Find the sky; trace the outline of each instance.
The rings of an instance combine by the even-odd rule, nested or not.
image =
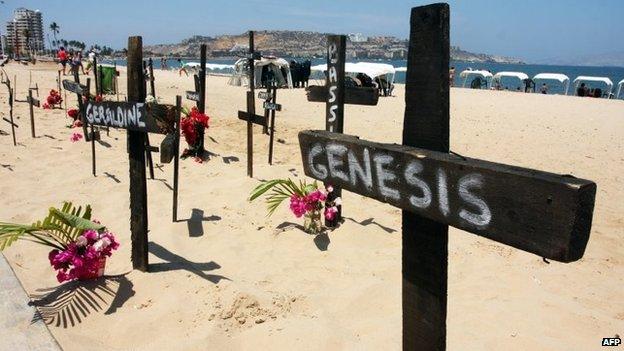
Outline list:
[[[144,44],[175,43],[193,35],[239,34],[251,29],[257,30],[272,29],[306,30],[341,34],[360,33],[367,35],[390,35],[402,38],[409,37],[409,17],[411,7],[432,3],[428,1],[330,0],[285,1],[277,0],[232,0],[228,1],[190,0],[110,0],[104,1],[74,0],[4,0],[0,7],[0,18],[3,24],[12,17],[13,9],[20,7],[42,10],[46,29],[52,21],[60,25],[59,38],[82,41],[89,45],[93,43],[120,48],[127,46],[127,36],[143,35]],[[620,53],[624,54],[624,0],[458,0],[449,2],[451,9],[451,43],[468,51],[516,57],[529,62],[538,62],[554,58]]]

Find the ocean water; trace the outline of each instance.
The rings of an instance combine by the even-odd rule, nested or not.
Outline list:
[[[488,70],[493,73],[504,71],[513,71],[526,73],[530,78],[539,73],[561,73],[567,75],[570,79],[569,95],[574,94],[574,85],[572,81],[579,76],[597,76],[610,78],[613,83],[612,93],[616,95],[619,82],[624,79],[624,67],[567,66],[523,64],[474,63],[458,61],[451,61],[451,66],[454,66],[456,71],[454,86],[461,87],[464,81],[459,77],[459,73],[468,68],[479,70]],[[519,87],[523,89],[523,84],[518,79],[507,77],[503,77],[501,85],[511,90],[515,90]],[[349,60],[348,62],[358,62],[363,61],[392,64],[395,67],[403,67],[407,66],[407,60],[361,60],[353,61]],[[549,86],[549,93],[558,94],[564,94],[564,89],[563,85],[556,81],[543,81]],[[237,59],[214,59],[208,61],[209,63],[224,64],[233,64]],[[406,72],[397,72],[395,78],[395,83],[404,83]],[[605,84],[592,82],[585,83],[589,88],[600,88],[605,91]],[[170,67],[179,67],[176,59],[168,59],[166,64]],[[322,64],[326,62],[325,59],[312,59],[312,65]],[[160,58],[156,58],[153,61],[155,69],[160,69]],[[116,64],[121,65],[126,65],[126,60],[116,60]],[[187,59],[186,62],[199,62],[199,59]],[[624,99],[624,87],[621,95],[620,93],[620,99]],[[538,89],[542,82],[536,82]],[[465,85],[469,86],[470,80]]]

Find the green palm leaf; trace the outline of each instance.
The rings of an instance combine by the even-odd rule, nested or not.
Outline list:
[[[304,196],[317,189],[318,187],[317,183],[308,184],[304,181],[299,181],[299,185],[290,179],[275,179],[273,180],[261,182],[258,186],[251,191],[249,201],[252,201],[265,194],[265,201],[267,205],[268,214],[266,215],[270,216],[274,213],[283,201],[294,195],[300,196]]]
[[[86,230],[101,230],[106,228],[102,225],[91,221],[91,208],[88,204],[83,212],[81,207],[76,208],[69,202],[64,202],[60,210],[53,207],[49,209],[48,216],[42,220],[29,225],[0,222],[0,251],[8,247],[18,240],[24,240],[31,241],[58,249],[62,250]]]

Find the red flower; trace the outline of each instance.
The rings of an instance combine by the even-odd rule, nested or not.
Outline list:
[[[78,112],[80,112],[76,109],[69,109],[71,110],[67,110],[67,115],[75,120],[78,116]]]
[[[103,99],[102,95],[96,95],[95,98],[95,102],[99,102],[98,103],[103,101]]]

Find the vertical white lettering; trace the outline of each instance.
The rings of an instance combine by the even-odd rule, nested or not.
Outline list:
[[[132,127],[136,126],[136,116],[135,112],[132,108],[128,110],[127,110],[126,114],[127,116],[128,122],[127,126],[132,126]]]
[[[328,73],[328,78],[330,83],[334,83],[337,82],[337,72],[335,67],[330,67]]]
[[[484,228],[488,226],[491,220],[491,212],[486,202],[469,191],[472,188],[477,188],[479,189],[483,187],[483,178],[481,174],[469,174],[461,178],[458,183],[458,191],[460,198],[478,209],[480,213],[474,213],[462,208],[459,213],[460,217],[479,228]]]
[[[334,122],[336,119],[337,118],[335,110],[337,110],[338,106],[337,105],[333,105],[330,107],[330,111],[331,117],[329,118],[328,119],[329,122]]]
[[[329,144],[326,148],[327,158],[328,160],[329,172],[332,177],[336,177],[346,182],[350,181],[347,175],[340,167],[344,166],[343,158],[348,149],[346,146],[339,144]]]
[[[369,191],[372,190],[372,179],[371,164],[369,150],[366,148],[364,148],[363,155],[363,161],[364,166],[363,168],[351,150],[348,151],[347,155],[349,170],[349,175],[350,181],[353,186],[357,186],[358,181],[357,178],[361,180],[364,185]]]
[[[396,180],[396,175],[392,172],[383,167],[393,162],[393,157],[389,155],[381,155],[376,155],[372,158],[375,164],[375,168],[377,177],[377,181],[381,195],[395,200],[400,200],[400,193],[395,189],[389,187],[386,182]]]
[[[441,213],[446,217],[448,217],[450,212],[448,197],[448,190],[446,173],[442,169],[438,169],[437,173],[438,177],[438,186],[439,208]]]
[[[330,44],[330,46],[328,48],[328,55],[330,58],[331,65],[337,63],[338,59],[337,54],[337,48],[335,44]]]
[[[422,193],[422,196],[410,195],[409,200],[411,204],[417,208],[424,209],[428,208],[430,206],[432,199],[432,193],[430,188],[428,184],[424,181],[416,176],[423,171],[423,166],[420,161],[416,160],[409,163],[405,170],[404,175],[406,180],[408,184],[418,187]]]
[[[135,105],[136,113],[137,117],[138,125],[140,128],[145,128],[146,126],[145,122],[141,119],[144,117],[141,111],[141,107],[143,106],[143,103],[139,103]]]
[[[337,88],[338,87],[334,85],[329,87],[329,97],[328,102],[330,103],[334,103],[336,100],[336,96],[335,92]]]
[[[314,158],[320,154],[324,151],[323,147],[317,143],[309,151],[307,160],[309,168],[315,178],[323,179],[327,178],[328,174],[327,167],[321,164],[315,165]]]
[[[86,116],[87,120],[89,123],[93,123],[93,106],[89,103],[86,108]]]

